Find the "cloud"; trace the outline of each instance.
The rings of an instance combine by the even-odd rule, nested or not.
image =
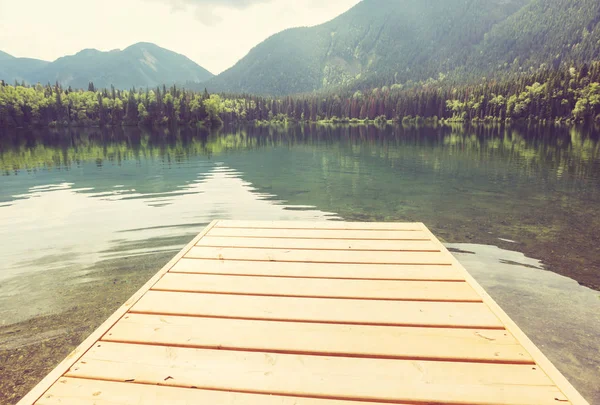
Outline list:
[[[196,18],[206,25],[214,25],[224,19],[220,14],[214,12],[218,9],[225,9],[242,10],[260,4],[269,3],[274,0],[147,0],[149,1],[160,2],[170,5],[173,11],[185,11],[191,8],[194,10],[194,14]]]

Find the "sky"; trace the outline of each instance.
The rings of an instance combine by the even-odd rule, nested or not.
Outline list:
[[[150,42],[185,55],[213,73],[217,74],[233,65],[259,43],[273,34],[290,27],[315,25],[328,21],[357,4],[360,0],[0,0],[0,50],[17,57],[28,57],[52,61],[62,56],[74,54],[83,49],[93,48],[105,51],[124,48],[138,42]]]

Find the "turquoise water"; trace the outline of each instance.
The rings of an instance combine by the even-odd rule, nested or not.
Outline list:
[[[4,334],[0,328],[0,346],[9,349],[67,333],[74,321],[97,325],[179,249],[213,219],[284,219],[424,222],[444,241],[477,253],[478,261],[471,261],[472,271],[529,334],[548,346],[554,357],[590,396],[596,398],[600,363],[587,359],[593,354],[600,358],[597,337],[600,333],[600,298],[600,262],[600,142],[594,129],[571,129],[480,127],[407,128],[399,127],[294,127],[223,129],[216,133],[194,130],[87,129],[50,132],[25,130],[0,134],[0,324],[8,328]],[[545,317],[559,319],[582,332],[549,341],[543,338],[550,332],[557,336],[554,326],[538,322]],[[578,299],[561,299],[565,313],[547,313],[563,291]],[[43,323],[43,317],[52,317],[52,328]]]
[[[445,241],[496,244],[541,258],[551,270],[569,276],[586,285],[600,290],[600,216],[600,144],[594,131],[570,129],[510,129],[497,127],[420,129],[360,127],[295,127],[290,129],[254,128],[223,130],[214,134],[189,130],[73,130],[64,132],[24,131],[0,136],[0,219],[5,226],[1,229],[3,267],[0,271],[0,279],[43,269],[50,258],[58,266],[68,252],[70,261],[91,263],[113,251],[132,254],[126,247],[149,238],[181,237],[192,233],[214,218],[338,218],[361,221],[423,221]],[[23,249],[33,242],[38,248],[23,262]],[[44,258],[42,269],[26,264]]]

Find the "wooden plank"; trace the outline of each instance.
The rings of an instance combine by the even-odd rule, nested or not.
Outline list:
[[[54,369],[26,395],[19,401],[17,405],[27,405],[34,404],[72,365],[77,360],[109,330],[164,274],[191,248],[218,222],[213,221],[196,237],[176,255],[154,276],[116,311],[99,327],[74,350]]]
[[[428,234],[440,247],[441,251],[447,253],[451,257],[453,264],[462,271],[466,281],[473,287],[482,298],[484,302],[493,312],[509,331],[529,353],[539,366],[549,377],[556,385],[564,396],[569,398],[570,402],[575,405],[590,405],[554,365],[504,311],[470,274],[433,234],[424,224],[421,224],[422,230]]]
[[[269,223],[253,221],[222,221],[212,223],[37,386],[18,405],[52,401],[63,404],[186,403],[282,403],[351,405],[342,400],[402,403],[479,404],[536,404],[559,403],[588,404],[423,224],[377,224],[322,222]],[[465,294],[482,297],[483,302],[424,302],[439,293],[447,300]],[[426,246],[434,252],[396,251],[395,247]],[[192,290],[209,292],[175,292],[151,290],[152,286]],[[91,387],[97,384],[110,384],[109,398]],[[67,383],[77,381],[79,394],[72,389],[60,391]],[[225,248],[233,243],[249,245],[245,248]],[[452,291],[440,291],[440,284],[452,285]],[[441,277],[451,277],[443,283],[431,281]],[[216,247],[193,247],[208,243],[220,245]],[[324,294],[322,299],[307,295]]]
[[[171,405],[295,405],[381,405],[373,402],[355,402],[297,397],[229,392],[162,386],[72,378],[61,378],[37,403],[37,405],[130,405],[134,404]]]
[[[331,240],[266,238],[224,237],[206,236],[198,242],[196,246],[205,247],[222,247],[284,249],[328,250],[347,250],[370,251],[396,251],[419,252],[439,252],[438,246],[430,241],[400,241],[378,240]]]
[[[357,222],[325,221],[315,222],[317,221],[249,221],[227,220],[222,220],[215,226],[218,228],[244,228],[267,229],[281,229],[285,230],[294,229],[323,229],[346,230],[388,230],[411,231],[421,231],[423,226],[421,223],[379,223]]]
[[[448,265],[450,258],[438,252],[389,252],[337,251],[265,249],[225,248],[203,247],[193,247],[184,257],[191,258],[222,260],[240,260],[317,263],[356,263],[379,264],[427,264]]]
[[[532,359],[506,330],[490,330],[349,325],[208,318],[129,314],[120,321],[102,338],[106,341],[165,345],[169,346],[275,352],[305,354],[320,354],[370,357],[490,362],[533,364]]]
[[[240,294],[255,295],[301,297],[367,299],[394,300],[449,301],[460,302],[482,302],[479,296],[466,282],[410,281],[318,279],[238,276],[189,274],[168,273],[151,289],[165,291]]]
[[[130,311],[134,313],[234,318],[337,323],[385,325],[490,328],[503,329],[503,325],[483,303],[426,302],[412,301],[387,301],[336,299],[275,297],[148,291]]]
[[[196,349],[101,342],[93,347],[67,372],[66,376],[114,381],[129,381],[147,384],[272,394],[323,397],[327,398],[406,402],[464,403],[546,404],[565,399],[542,371],[531,365],[520,365],[352,358]]]
[[[334,230],[330,229],[326,230],[320,229],[286,229],[283,232],[281,229],[243,228],[213,228],[208,235],[212,236],[231,237],[260,238],[269,238],[318,239],[323,240],[328,239],[351,240],[357,239],[362,240],[430,240],[430,237],[425,233],[421,231],[370,230]]]
[[[286,262],[225,261],[182,258],[178,263],[173,266],[170,272],[205,274],[242,275],[253,276],[324,278],[343,279],[419,280],[464,281],[463,272],[453,266],[443,265],[399,265],[365,264],[308,263]]]

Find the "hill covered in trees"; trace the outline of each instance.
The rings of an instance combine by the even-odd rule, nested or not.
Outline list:
[[[32,59],[22,58],[4,57],[0,53],[0,79],[8,83],[25,81],[30,84],[40,83],[45,84],[58,82],[61,86],[79,89],[86,89],[91,81],[98,87],[110,88],[111,85],[119,89],[126,89],[134,87],[153,87],[165,84],[192,82],[203,82],[213,77],[211,73],[186,57],[171,51],[150,43],[139,43],[122,50],[115,50],[107,52],[103,52],[93,49],[83,50],[74,55],[62,57],[51,63]]]
[[[499,77],[505,74],[528,73],[546,66],[556,67],[587,62],[599,57],[600,48],[600,3],[596,0],[363,0],[352,9],[329,22],[315,27],[290,29],[273,36],[257,46],[234,66],[210,81],[208,85],[209,90],[242,93],[282,95],[340,88],[362,89],[443,78],[459,83],[487,76]]]
[[[58,86],[16,87],[0,83],[0,127],[45,126],[138,125],[219,125],[223,122],[285,125],[291,122],[373,123],[384,125],[391,120],[410,124],[448,122],[508,122],[526,120],[532,122],[595,122],[600,123],[600,61],[569,68],[547,69],[501,81],[482,80],[478,82],[460,86],[450,86],[441,81],[432,81],[406,88],[385,86],[365,91],[320,93],[300,96],[272,97],[244,95],[220,95],[194,92],[176,87],[148,89],[71,91]]]
[[[533,0],[509,18],[495,25],[470,55],[465,65],[476,67],[475,72],[483,72],[506,71],[510,72],[535,70],[541,68],[567,66],[574,64],[581,64],[600,58],[600,3],[596,0]]]

